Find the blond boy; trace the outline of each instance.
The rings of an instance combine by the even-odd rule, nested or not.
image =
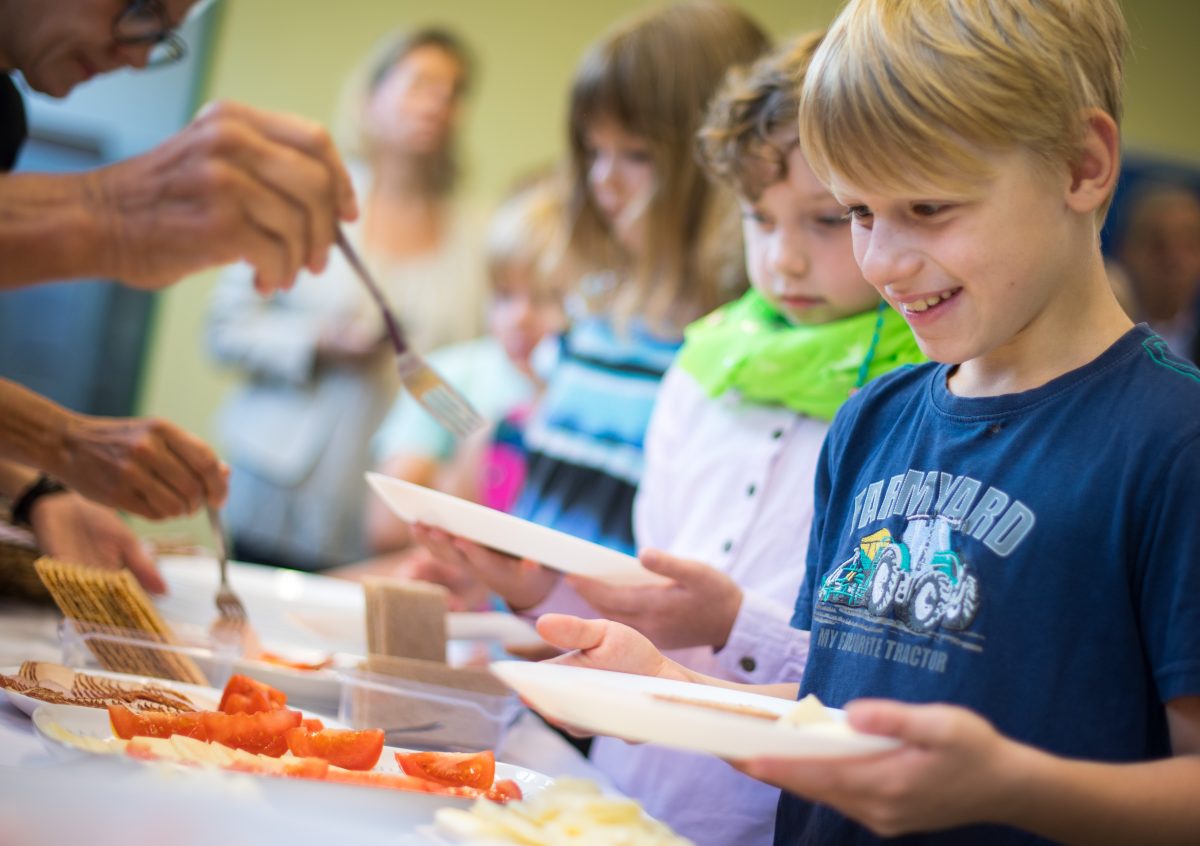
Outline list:
[[[1200,371],[1170,353],[1162,339],[1125,318],[1107,283],[1097,237],[1118,173],[1121,68],[1128,32],[1114,0],[854,0],[836,21],[808,73],[801,105],[801,140],[808,159],[853,216],[854,251],[865,276],[907,320],[933,364],[880,378],[844,407],[831,429],[816,484],[818,511],[793,624],[812,633],[801,691],[849,709],[852,726],[901,740],[899,750],[859,760],[749,762],[747,772],[785,788],[776,824],[776,843],[874,843],[880,835],[912,834],[905,843],[1194,843],[1200,828],[1200,525]],[[560,646],[581,649],[584,663],[705,682],[659,656],[627,629],[558,617],[542,621],[541,632]]]

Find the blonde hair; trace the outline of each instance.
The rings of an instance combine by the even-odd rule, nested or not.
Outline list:
[[[823,36],[823,31],[800,35],[752,64],[731,69],[707,110],[704,122],[697,135],[697,148],[703,165],[712,179],[728,184],[744,197],[756,199],[765,188],[787,178],[787,157],[799,142],[798,122],[799,94],[809,64]]]
[[[745,286],[736,213],[731,196],[707,181],[694,157],[694,137],[706,104],[730,66],[754,60],[769,44],[764,33],[745,13],[721,3],[701,1],[673,5],[626,22],[607,34],[586,53],[573,80],[569,114],[571,193],[569,201],[570,245],[587,269],[615,272],[621,281],[605,303],[619,323],[638,313],[658,328],[677,333],[689,321],[713,309]],[[648,144],[653,158],[655,188],[644,213],[646,248],[635,265],[617,243],[592,198],[588,182],[587,129],[605,117]]]
[[[1119,125],[1122,109],[1122,67],[1130,36],[1116,0],[852,0],[830,28],[809,69],[800,104],[800,141],[809,164],[824,181],[833,173],[849,175],[855,184],[895,190],[923,190],[931,184],[965,184],[989,173],[984,156],[1024,147],[1051,168],[1076,161],[1087,109],[1102,109]]]
[[[485,244],[485,253],[489,272],[494,284],[506,268],[523,265],[532,269],[535,284],[547,287],[562,287],[568,263],[566,252],[565,215],[565,186],[561,173],[549,172],[519,181],[497,208],[490,221]]]
[[[342,86],[333,121],[334,136],[343,152],[348,156],[368,160],[373,156],[373,142],[364,125],[364,116],[371,98],[394,70],[413,52],[424,47],[435,47],[454,58],[462,71],[461,82],[456,95],[461,98],[469,92],[475,75],[473,54],[462,40],[450,30],[435,25],[408,32],[394,32],[380,39],[348,75]],[[453,136],[419,171],[425,177],[424,186],[433,196],[448,195],[455,187],[460,171],[455,140]]]

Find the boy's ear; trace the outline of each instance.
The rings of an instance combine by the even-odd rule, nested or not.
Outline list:
[[[1099,109],[1090,109],[1084,114],[1085,128],[1076,158],[1071,166],[1071,181],[1066,199],[1069,207],[1076,211],[1086,213],[1100,208],[1113,194],[1119,173],[1120,149],[1118,128],[1111,116]]]

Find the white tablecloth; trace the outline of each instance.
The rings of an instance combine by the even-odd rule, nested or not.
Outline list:
[[[182,846],[205,844],[260,846],[298,846],[311,843],[403,845],[440,842],[427,824],[412,823],[411,795],[393,791],[220,773],[149,767],[130,760],[80,756],[68,760],[42,743],[27,717],[0,696],[0,842],[5,846],[32,846],[36,844],[111,844],[123,846]],[[572,776],[607,782],[576,750],[528,711],[514,725],[497,751],[497,759],[555,777]],[[0,667],[15,667],[25,660],[60,660],[57,636],[58,613],[0,600]]]

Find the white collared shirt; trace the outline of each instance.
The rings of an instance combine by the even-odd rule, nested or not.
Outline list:
[[[786,408],[745,403],[735,391],[710,399],[691,375],[673,366],[664,378],[646,438],[645,467],[635,506],[635,532],[638,548],[654,547],[684,558],[706,562],[731,576],[743,588],[743,603],[726,645],[718,653],[707,647],[667,651],[667,656],[703,673],[745,683],[798,682],[808,653],[808,633],[792,629],[789,623],[803,576],[813,508],[813,481],[828,422],[804,417]],[[632,745],[607,737],[596,739],[591,757],[621,791],[642,801],[649,813],[702,846],[771,844],[778,790],[741,774],[719,759],[646,745]],[[562,582],[537,612],[556,610],[597,616]]]

